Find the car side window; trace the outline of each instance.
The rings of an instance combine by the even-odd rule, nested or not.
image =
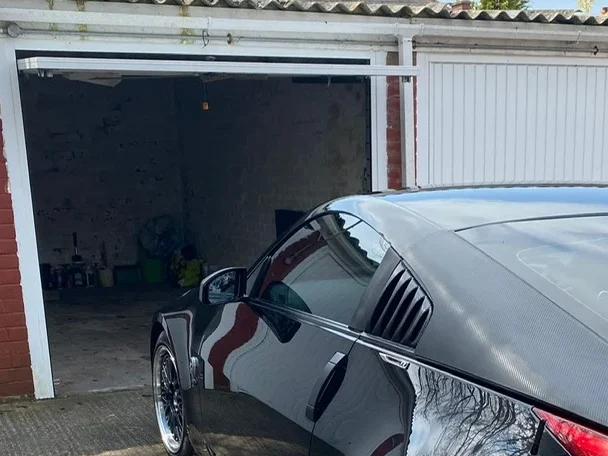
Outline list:
[[[348,214],[332,213],[315,219],[306,224],[290,237],[273,255],[259,292],[260,299],[272,304],[310,313],[348,324],[361,299],[366,288],[388,249],[389,245],[380,234],[362,221]]]

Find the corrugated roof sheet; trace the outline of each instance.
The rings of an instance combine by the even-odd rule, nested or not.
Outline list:
[[[455,19],[478,20],[484,20],[508,22],[528,22],[558,24],[587,25],[608,25],[608,16],[592,16],[570,10],[562,11],[542,10],[536,11],[532,10],[528,11],[499,11],[477,10],[468,10],[470,11],[450,12],[448,16]]]
[[[345,2],[290,0],[118,0],[104,0],[111,2],[119,2],[165,4],[188,5],[206,7],[216,7],[249,9],[331,13],[376,16],[414,18],[438,18],[485,21],[516,22],[527,22],[557,24],[588,25],[608,25],[608,15],[600,16],[592,16],[580,13],[574,10],[548,10],[502,11],[478,10],[452,11],[450,5],[441,3],[429,3],[423,4],[418,0],[385,0],[381,3],[365,2]]]

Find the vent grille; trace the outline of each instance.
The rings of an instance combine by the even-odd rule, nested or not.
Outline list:
[[[393,272],[384,289],[369,322],[367,332],[385,339],[414,348],[418,342],[420,337],[432,314],[432,306],[427,296],[403,264],[399,264]]]

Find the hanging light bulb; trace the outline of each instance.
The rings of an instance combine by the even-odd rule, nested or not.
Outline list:
[[[206,84],[207,83],[203,82],[203,102],[201,103],[201,107],[202,111],[206,112],[210,110],[210,108],[209,104],[207,100],[206,88]]]

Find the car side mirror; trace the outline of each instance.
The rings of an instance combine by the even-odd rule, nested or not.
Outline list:
[[[242,300],[245,296],[246,292],[247,276],[247,269],[240,267],[234,267],[220,270],[214,273],[205,278],[201,283],[199,291],[199,298],[202,303],[206,305],[222,305]]]

